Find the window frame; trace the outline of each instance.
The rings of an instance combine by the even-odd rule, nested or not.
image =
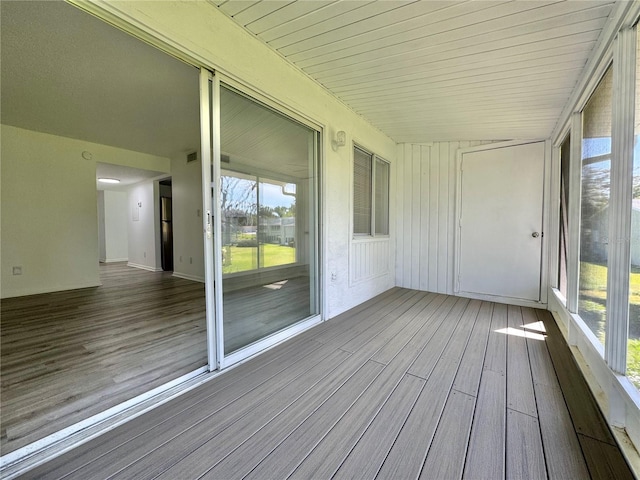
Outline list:
[[[609,66],[613,63],[614,81],[612,132],[612,158],[620,158],[621,163],[612,168],[610,209],[613,202],[629,203],[623,193],[626,187],[620,185],[623,175],[614,173],[614,169],[634,160],[627,150],[633,146],[633,134],[625,123],[630,117],[634,100],[630,94],[634,78],[628,67],[635,55],[633,49],[638,44],[632,39],[640,33],[637,28],[640,17],[640,4],[635,4],[634,8],[621,8],[615,24],[611,26],[608,39],[599,46],[599,54],[593,58],[567,106],[564,114],[552,135],[554,142],[554,203],[559,200],[558,176],[558,150],[567,133],[571,133],[570,173],[569,234],[567,249],[567,296],[565,300],[555,284],[550,290],[549,306],[568,343],[576,348],[584,358],[583,368],[592,374],[593,388],[602,389],[607,407],[602,404],[610,424],[626,428],[636,446],[640,441],[640,393],[626,375],[626,363],[629,315],[625,313],[630,300],[625,292],[629,282],[628,266],[624,232],[626,215],[619,209],[614,207],[616,213],[609,223],[610,238],[614,238],[609,247],[607,298],[607,333],[604,346],[595,337],[577,313],[580,245],[578,241],[580,228],[579,214],[576,210],[582,203],[580,188],[582,149],[582,113]],[[554,279],[557,274],[558,262],[554,261],[550,266]],[[553,242],[557,242],[559,232],[555,232]],[[624,72],[619,68],[625,64]]]
[[[351,171],[352,177],[351,186],[352,190],[351,194],[352,206],[351,213],[352,237],[355,239],[378,238],[388,238],[390,235],[390,228],[391,222],[390,215],[391,211],[390,198],[391,172],[391,163],[385,159],[358,144],[353,143],[352,152],[353,158]],[[367,156],[370,163],[370,170],[371,174],[369,180],[370,195],[368,199],[370,207],[369,220],[369,232],[355,232],[355,225],[356,204],[355,193],[355,174],[356,150]],[[386,229],[387,233],[377,233],[376,220],[376,193],[377,165],[378,161],[386,165],[387,169],[386,188],[386,200],[387,220]]]

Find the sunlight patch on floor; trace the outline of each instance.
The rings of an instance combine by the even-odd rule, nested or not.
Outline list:
[[[537,321],[539,322],[534,322],[523,325],[522,328],[529,329],[527,330],[532,330],[543,333],[546,333],[546,329],[543,322],[541,321]]]
[[[509,328],[499,329],[494,331],[498,333],[502,333],[508,335],[512,335],[531,339],[545,341],[546,336],[541,334],[518,329],[511,327],[507,327]]]
[[[288,281],[289,280],[282,280],[284,281],[275,282],[271,284],[265,285],[264,284],[264,288],[275,290],[278,290],[282,288]]]

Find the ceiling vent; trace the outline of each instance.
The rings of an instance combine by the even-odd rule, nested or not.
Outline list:
[[[220,157],[220,161],[223,163],[230,163],[230,156],[226,154],[221,154]]]
[[[189,163],[198,160],[198,155],[197,151],[195,151],[188,154],[187,155],[187,163]]]

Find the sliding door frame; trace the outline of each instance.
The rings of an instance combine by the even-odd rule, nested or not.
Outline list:
[[[323,300],[321,268],[322,236],[322,212],[320,198],[322,185],[321,170],[323,127],[248,86],[225,76],[219,72],[212,73],[202,68],[201,73],[201,112],[209,112],[209,119],[203,120],[202,129],[203,208],[207,215],[203,216],[205,228],[205,262],[207,305],[207,326],[209,361],[209,369],[213,370],[213,364],[219,370],[232,366],[322,322],[323,318]],[[313,259],[310,265],[311,302],[316,313],[307,318],[229,354],[225,354],[224,343],[224,322],[222,264],[222,217],[220,192],[221,184],[221,141],[220,132],[221,120],[220,97],[221,83],[252,100],[313,130],[314,145],[309,149],[314,155],[313,165],[314,185],[309,207],[314,213]],[[209,224],[207,218],[212,219],[213,226]],[[203,88],[206,78],[207,88]],[[205,156],[204,151],[212,153]]]

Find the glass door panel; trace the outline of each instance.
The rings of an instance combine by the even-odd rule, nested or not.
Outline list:
[[[251,99],[229,87],[220,86],[220,183],[219,196],[221,228],[222,270],[222,326],[225,356],[261,341],[319,313],[316,276],[317,268],[317,166],[318,132]]]
[[[611,150],[611,121],[613,69],[610,67],[593,94],[583,112],[582,164],[581,195],[579,304],[578,313],[593,333],[604,346],[605,340],[606,321],[608,238],[609,216],[608,211],[610,188]]]

